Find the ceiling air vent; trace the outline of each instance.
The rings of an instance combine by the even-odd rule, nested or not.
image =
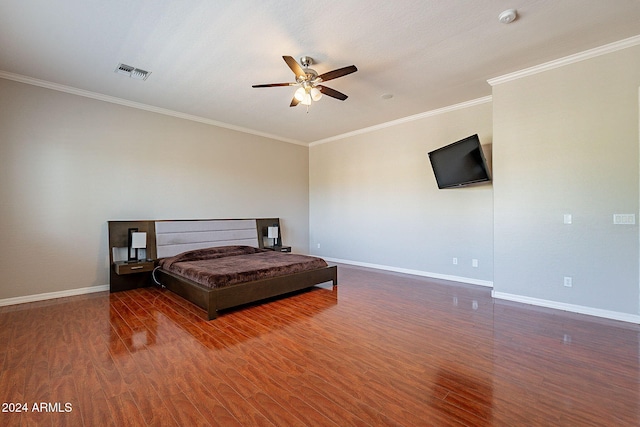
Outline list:
[[[120,63],[114,71],[117,73],[129,76],[129,77],[140,80],[146,80],[150,73],[150,72],[140,69],[136,68],[132,66]]]

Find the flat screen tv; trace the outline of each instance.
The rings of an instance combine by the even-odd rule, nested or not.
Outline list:
[[[478,135],[476,134],[463,139],[428,153],[439,189],[463,186],[476,183],[490,181],[491,177],[482,149]]]

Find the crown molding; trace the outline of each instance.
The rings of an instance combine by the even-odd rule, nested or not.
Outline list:
[[[484,97],[429,111],[406,117],[350,132],[320,140],[315,141],[309,144],[310,147],[358,135],[364,134],[410,122],[442,114],[453,111],[462,109],[481,104],[487,103],[492,101],[492,95]]]
[[[0,78],[6,79],[80,96],[174,117],[249,134],[298,145],[309,147],[368,133],[390,127],[485,103],[492,101],[492,95],[433,110],[327,138],[307,143],[213,120],[123,99],[77,88],[0,70]],[[487,80],[489,85],[493,86],[596,57],[635,46],[640,45],[640,35],[638,35],[599,47],[501,76]]]
[[[494,86],[554,69],[614,52],[638,45],[640,44],[640,35],[638,35],[612,43],[558,59],[501,76],[486,80],[490,85]]]
[[[297,145],[308,146],[308,144],[303,142],[257,131],[252,129],[245,128],[197,116],[127,100],[120,98],[102,94],[73,87],[51,82],[0,70],[0,78],[71,94],[84,97],[129,107],[165,115],[218,127],[254,135]]]

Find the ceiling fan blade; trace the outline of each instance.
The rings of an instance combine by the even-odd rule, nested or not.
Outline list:
[[[290,107],[294,107],[298,105],[299,101],[294,97],[296,96],[294,96],[291,102]]]
[[[294,58],[290,56],[283,56],[283,58],[289,67],[294,73],[297,77],[302,78],[306,78],[306,74]]]
[[[253,88],[272,87],[288,86],[292,86],[296,84],[297,83],[274,83],[272,84],[266,84],[252,85]]]
[[[348,66],[338,69],[319,75],[318,77],[322,79],[322,81],[326,81],[341,77],[352,73],[358,71],[355,65]]]
[[[334,89],[325,86],[319,85],[317,86],[316,86],[322,93],[328,96],[338,99],[342,101],[347,100],[348,96]]]

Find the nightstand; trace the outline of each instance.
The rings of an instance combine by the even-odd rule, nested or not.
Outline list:
[[[155,266],[156,255],[155,222],[150,220],[141,221],[108,221],[109,247],[109,266],[110,292],[115,292],[149,286],[153,286],[152,273]],[[146,248],[144,253],[139,256],[143,260],[130,262],[126,261],[131,254],[132,240],[132,232],[146,233]]]
[[[291,247],[289,246],[265,246],[264,249],[266,249],[281,252],[291,252]]]
[[[110,273],[110,292],[114,292],[128,290],[143,287],[150,286],[152,281],[151,273],[155,266],[155,261],[151,260],[142,260],[135,262],[130,262],[118,261],[113,264]]]
[[[141,261],[125,262],[115,262],[114,265],[115,272],[119,275],[130,274],[152,271],[154,267],[154,261],[150,260],[139,260]]]

